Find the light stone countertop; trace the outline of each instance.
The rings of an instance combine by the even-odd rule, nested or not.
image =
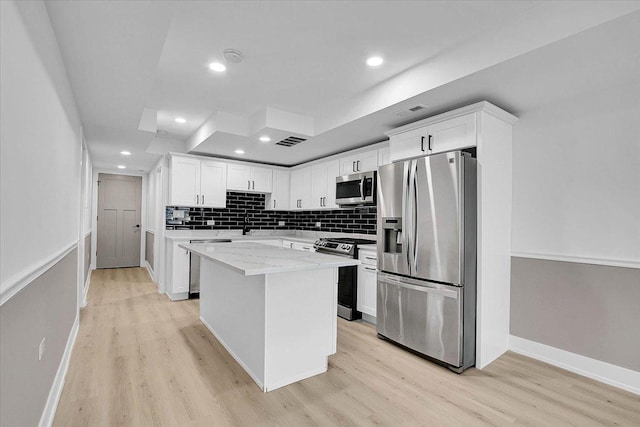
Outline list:
[[[230,230],[167,230],[165,233],[165,239],[186,241],[200,239],[213,239],[218,238],[231,239],[235,241],[250,240],[269,240],[280,239],[294,241],[304,243],[314,243],[319,237],[345,237],[362,238],[376,240],[376,235],[368,235],[344,233],[325,233],[309,231],[291,230],[253,230],[247,235],[242,235],[242,229],[234,229]],[[369,246],[375,248],[375,245],[361,245],[362,249]]]
[[[233,243],[181,244],[179,246],[206,259],[226,266],[246,276],[305,270],[311,270],[356,265],[360,264],[360,260],[332,255],[302,251],[293,249],[276,247],[258,243],[240,242]]]

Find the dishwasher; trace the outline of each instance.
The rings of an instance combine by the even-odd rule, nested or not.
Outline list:
[[[189,286],[189,298],[199,298],[200,286],[200,256],[190,253]],[[190,243],[230,243],[233,241],[230,239],[203,239],[199,240],[190,240]]]

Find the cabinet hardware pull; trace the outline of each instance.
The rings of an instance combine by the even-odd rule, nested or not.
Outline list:
[[[251,189],[251,182],[252,181],[248,180],[248,189]]]
[[[274,198],[273,203],[273,207],[275,210],[276,206],[276,201]]]
[[[202,198],[202,204],[206,203],[205,202],[205,196],[203,193]]]
[[[355,172],[356,172],[356,168],[355,163],[357,162],[353,161],[352,164],[352,171]]]
[[[378,269],[366,267],[363,267],[364,270],[372,271],[376,271]]]
[[[196,204],[200,204],[199,199],[199,195],[196,195]]]
[[[372,260],[377,260],[377,258],[375,257],[371,257],[365,256],[365,259]]]
[[[431,145],[432,139],[432,135],[428,135],[428,148],[430,152],[432,150]]]
[[[359,171],[360,171],[360,169],[359,165],[360,161],[358,161],[360,160],[356,161],[356,170]]]
[[[252,189],[255,189],[255,181],[252,181]]]
[[[421,136],[421,150],[422,152],[426,151],[424,149],[424,141],[425,137],[423,136]]]

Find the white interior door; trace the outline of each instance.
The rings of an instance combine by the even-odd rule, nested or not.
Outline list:
[[[97,268],[110,268],[140,266],[141,218],[141,177],[121,175],[99,174],[98,181],[97,260]]]

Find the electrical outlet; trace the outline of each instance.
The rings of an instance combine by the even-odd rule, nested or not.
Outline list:
[[[319,228],[321,227],[321,222],[316,222],[315,225],[318,229]]]
[[[278,226],[285,226],[285,221],[279,221],[278,224]]]
[[[43,337],[39,345],[38,356],[38,360],[41,361],[45,351],[45,338]]]
[[[207,225],[211,225],[211,226],[215,225],[215,220],[207,220]]]

